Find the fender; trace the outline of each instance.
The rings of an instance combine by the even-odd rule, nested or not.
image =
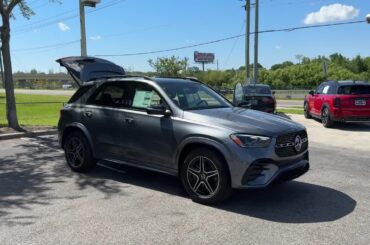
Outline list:
[[[187,145],[192,144],[201,144],[208,145],[217,149],[223,156],[226,160],[228,163],[228,159],[230,159],[231,152],[228,147],[224,144],[224,142],[211,138],[202,136],[192,136],[183,140],[179,145],[175,154],[174,161],[174,166],[177,170],[178,169],[178,165],[180,158],[181,154]]]

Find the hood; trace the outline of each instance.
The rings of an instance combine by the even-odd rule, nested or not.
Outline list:
[[[197,121],[208,124],[226,128],[237,133],[243,133],[255,135],[259,135],[273,137],[283,134],[296,131],[305,130],[304,126],[298,123],[292,121],[281,116],[266,113],[254,110],[235,107],[231,108],[213,109],[204,110],[184,111],[184,118],[188,120]]]
[[[81,86],[85,83],[95,79],[105,78],[113,76],[125,75],[125,72],[123,68],[109,61],[103,59],[92,57],[85,57],[78,56],[74,57],[69,57],[58,59],[57,62],[62,66],[66,68],[69,73],[78,85]]]

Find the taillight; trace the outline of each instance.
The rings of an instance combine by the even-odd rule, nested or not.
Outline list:
[[[341,102],[340,98],[335,98],[334,101],[334,107],[339,108],[341,103]]]
[[[274,103],[274,100],[272,98],[264,97],[263,97],[262,101],[265,103],[270,103],[268,104]]]

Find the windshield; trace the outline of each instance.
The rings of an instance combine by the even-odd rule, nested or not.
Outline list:
[[[221,96],[206,86],[200,83],[194,82],[170,82],[168,83],[161,83],[160,85],[167,94],[177,106],[184,110],[196,110],[205,109],[222,108],[231,107],[231,104]]]
[[[247,94],[271,94],[271,89],[270,91],[269,87],[263,86],[245,86],[244,88],[243,86],[244,93]]]
[[[361,95],[370,94],[370,85],[351,85],[347,86],[342,86],[338,88],[338,94],[353,95]]]

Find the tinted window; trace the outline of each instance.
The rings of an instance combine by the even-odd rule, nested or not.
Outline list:
[[[326,84],[323,84],[319,85],[319,86],[316,91],[317,94],[322,94],[323,92],[323,90]]]
[[[239,82],[235,87],[234,97],[235,101],[236,102],[238,103],[242,101],[243,99],[243,89],[241,84]]]
[[[357,95],[370,94],[370,85],[350,85],[346,86],[342,86],[338,88],[338,94],[355,95]]]
[[[208,109],[217,108],[230,107],[231,105],[221,96],[206,86],[200,83],[194,82],[170,82],[168,83],[161,83],[160,85],[167,94],[177,106],[184,110],[191,110]]]
[[[70,99],[68,103],[72,103],[76,101],[81,98],[81,96],[85,94],[88,90],[89,91],[92,86],[90,85],[88,86],[83,86],[78,89]]]
[[[244,93],[247,94],[271,94],[271,91],[269,87],[261,86],[245,86],[244,89]]]
[[[112,84],[108,84],[102,85],[101,89],[91,98],[89,100],[89,104],[100,105],[98,106],[115,107],[124,107],[131,103],[125,99],[124,96],[127,91],[126,87],[122,84],[118,84],[110,83]]]
[[[145,84],[135,83],[133,87],[133,89],[132,108],[140,110],[147,110],[145,109],[151,106],[157,106],[161,105],[166,106],[164,102],[156,91],[148,85]]]
[[[324,87],[322,93],[323,94],[328,94],[329,93],[329,89],[330,87],[331,86],[327,85],[325,86]]]

